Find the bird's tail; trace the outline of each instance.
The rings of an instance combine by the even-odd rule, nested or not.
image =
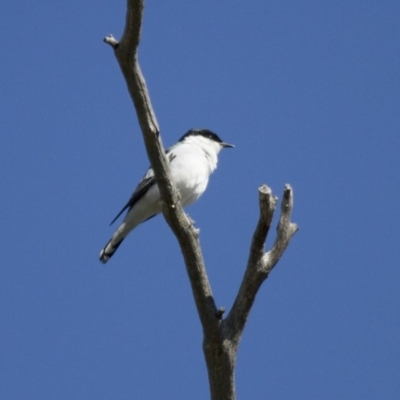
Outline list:
[[[100,261],[104,264],[111,258],[120,245],[124,239],[124,236],[123,238],[116,242],[115,241],[112,237],[109,241],[101,251],[99,257]]]

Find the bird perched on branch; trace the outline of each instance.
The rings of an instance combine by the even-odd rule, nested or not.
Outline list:
[[[208,130],[200,129],[192,129],[180,138],[178,142],[169,148],[166,152],[167,159],[169,163],[171,178],[179,192],[182,206],[188,206],[197,200],[204,192],[207,186],[210,174],[217,168],[218,154],[222,148],[233,148],[233,145],[223,142],[218,135]],[[140,224],[162,212],[162,202],[158,186],[156,182],[153,169],[149,168],[127,203],[111,223],[115,222],[126,209],[127,213],[123,221],[100,253],[100,262],[105,263],[110,259],[127,235]]]

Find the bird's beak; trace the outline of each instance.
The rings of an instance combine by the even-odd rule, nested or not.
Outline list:
[[[223,142],[219,144],[224,148],[233,148],[236,147],[232,144],[227,143]]]

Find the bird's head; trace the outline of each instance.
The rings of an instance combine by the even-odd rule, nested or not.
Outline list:
[[[179,142],[184,142],[189,144],[197,145],[203,148],[211,148],[218,154],[222,148],[232,148],[235,146],[233,145],[222,141],[218,135],[211,131],[206,129],[191,129],[184,135],[179,139]]]

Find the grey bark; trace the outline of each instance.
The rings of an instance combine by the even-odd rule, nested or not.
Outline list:
[[[179,194],[170,179],[170,174],[161,139],[158,125],[138,60],[138,52],[143,14],[144,0],[127,0],[127,11],[125,28],[121,40],[117,41],[111,34],[103,40],[113,47],[115,55],[127,84],[128,90],[133,101],[143,136],[148,157],[153,168],[163,201],[163,215],[178,240],[184,259],[203,331],[203,348],[208,372],[211,396],[211,400],[235,400],[235,385],[234,376],[237,351],[244,327],[259,288],[278,261],[298,228],[290,219],[293,203],[293,192],[290,186],[285,185],[276,239],[270,251],[265,252],[264,247],[276,205],[277,199],[266,185],[262,185],[259,189],[260,215],[253,237],[248,262],[241,285],[233,305],[227,317],[223,319],[224,310],[216,307],[207,275],[198,238],[198,232],[183,210],[179,198]]]

